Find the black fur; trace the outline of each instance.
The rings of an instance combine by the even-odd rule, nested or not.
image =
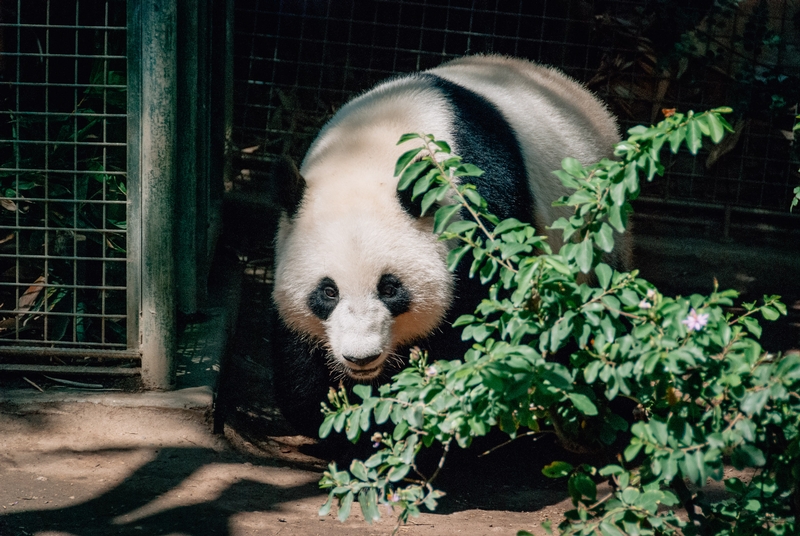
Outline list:
[[[419,74],[418,77],[428,82],[446,97],[455,115],[453,138],[445,141],[451,142],[464,162],[475,165],[484,171],[483,176],[468,178],[487,201],[489,211],[503,219],[514,217],[522,221],[532,221],[533,198],[528,185],[526,169],[519,144],[513,129],[496,106],[478,94],[440,77],[430,74]],[[421,211],[421,196],[412,201],[412,187],[398,193],[398,199],[405,211],[418,218]]]
[[[419,75],[427,79],[447,97],[455,114],[453,142],[464,162],[473,164],[486,172],[480,177],[469,177],[470,181],[487,201],[489,211],[502,219],[514,217],[522,221],[532,221],[533,198],[528,185],[526,169],[517,137],[513,129],[496,107],[483,97],[452,82],[431,74]]]
[[[276,183],[277,189],[277,202],[290,218],[294,216],[299,208],[306,186],[305,180],[300,174],[293,161],[288,157],[284,156],[275,161],[273,172],[273,177]]]
[[[323,418],[321,411],[321,403],[327,400],[328,390],[335,385],[326,361],[327,350],[315,345],[291,332],[285,325],[277,314],[273,314],[272,344],[275,349],[272,353],[274,376],[274,385],[278,405],[282,413],[298,432],[309,437],[318,437],[318,430]]]
[[[394,274],[384,274],[379,281],[377,289],[379,298],[388,309],[393,316],[397,316],[408,311],[412,302],[412,297],[410,292]]]
[[[309,308],[320,320],[326,320],[334,310],[339,300],[339,296],[338,289],[334,281],[328,277],[324,277],[320,281],[317,286],[308,297],[307,302]]]

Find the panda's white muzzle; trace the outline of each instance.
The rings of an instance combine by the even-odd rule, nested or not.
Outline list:
[[[383,365],[391,350],[393,318],[388,310],[380,300],[371,296],[356,298],[342,299],[324,323],[330,349],[337,362],[341,364],[345,372],[353,378],[360,381],[368,381],[379,375]]]

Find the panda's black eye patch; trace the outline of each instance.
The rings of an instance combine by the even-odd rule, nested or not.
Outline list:
[[[327,277],[323,277],[319,282],[315,289],[309,294],[307,303],[309,308],[313,314],[322,320],[326,320],[334,310],[339,300],[339,293],[338,288],[333,280]]]
[[[408,311],[411,304],[411,293],[402,283],[399,278],[391,274],[384,274],[381,278],[377,286],[378,297],[384,304],[393,316],[397,316]]]

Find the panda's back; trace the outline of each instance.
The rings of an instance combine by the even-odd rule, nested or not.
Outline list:
[[[617,125],[602,103],[583,87],[559,72],[527,61],[499,56],[473,56],[454,60],[429,71],[400,76],[382,83],[343,106],[323,129],[305,157],[301,170],[312,190],[316,184],[346,192],[349,197],[360,191],[378,188],[380,197],[388,202],[394,202],[396,181],[393,176],[395,160],[410,146],[395,146],[399,137],[407,132],[429,133],[450,143],[455,153],[486,171],[478,187],[497,216],[533,221],[540,230],[562,214],[553,209],[552,202],[567,192],[552,174],[567,155],[577,158],[586,165],[609,155],[618,138]]]

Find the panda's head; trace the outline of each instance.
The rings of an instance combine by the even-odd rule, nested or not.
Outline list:
[[[325,167],[303,166],[303,176],[292,167],[282,175],[280,197],[284,210],[277,234],[274,300],[282,320],[295,334],[325,348],[332,371],[361,382],[368,382],[380,376],[388,364],[396,363],[406,356],[398,354],[400,348],[423,338],[438,328],[451,304],[453,280],[444,263],[448,248],[432,234],[430,218],[415,218],[405,211],[398,200],[391,165],[376,167],[373,161],[332,163],[328,158]],[[379,180],[365,180],[364,174],[386,178]]]

